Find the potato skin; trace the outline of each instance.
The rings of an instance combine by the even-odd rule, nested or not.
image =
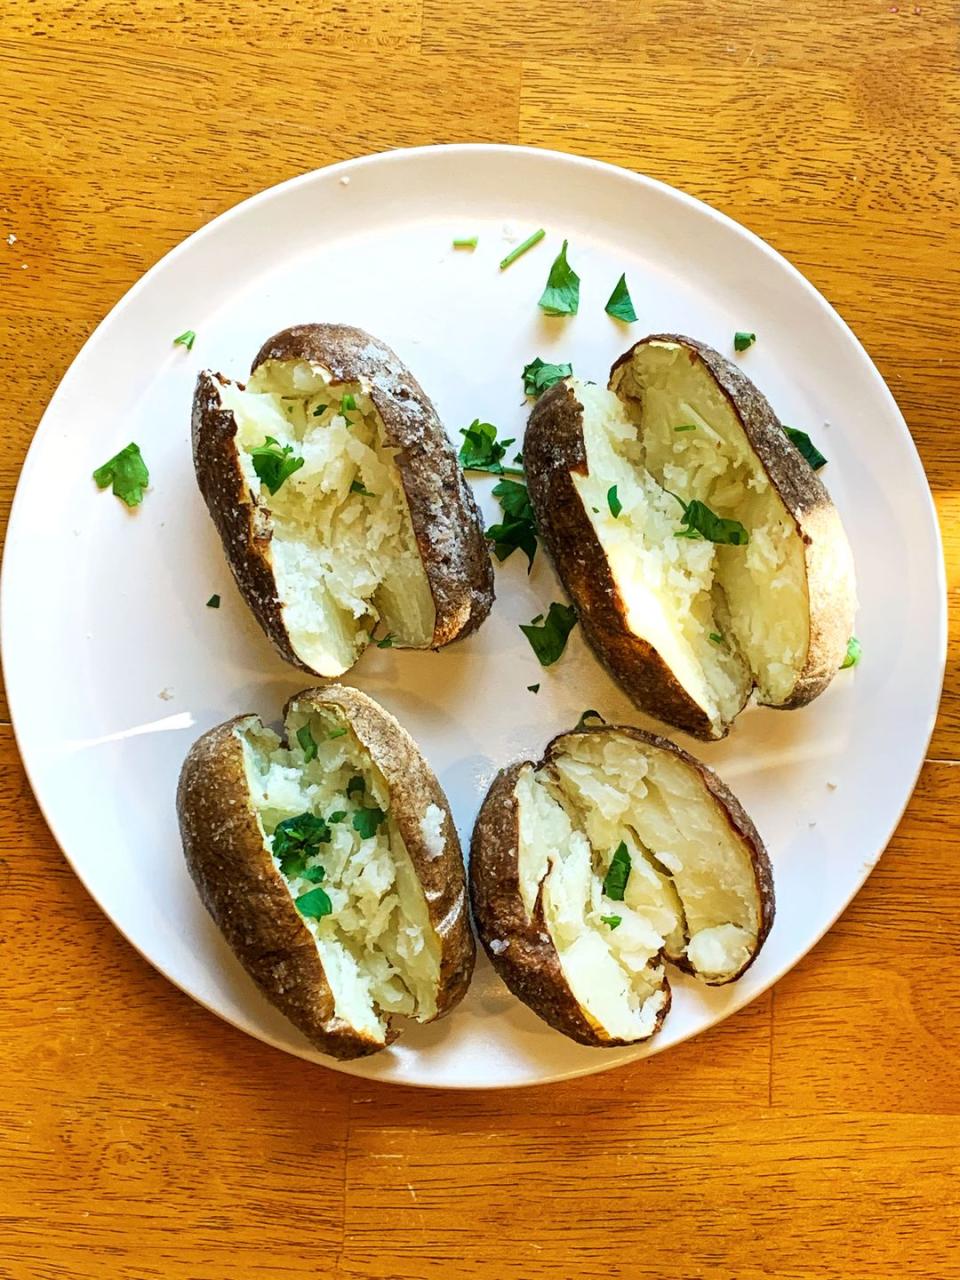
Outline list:
[[[316,945],[267,849],[249,796],[237,728],[260,725],[256,716],[239,716],[206,732],[193,746],[184,761],[177,792],[177,808],[186,863],[200,896],[234,953],[265,995],[322,1052],[341,1060],[367,1056],[392,1042],[399,1033],[390,1024],[384,1042],[366,1036],[336,1014],[334,1001]],[[287,705],[340,707],[388,782],[392,813],[425,891],[430,919],[441,940],[441,963],[437,1018],[449,1011],[465,995],[473,969],[476,948],[469,926],[462,854],[445,795],[411,738],[385,710],[356,690],[333,686],[297,694]],[[444,812],[445,850],[439,857],[431,860],[417,818],[431,802]]]
[[[738,972],[720,979],[709,979],[696,972],[686,957],[669,957],[673,963],[709,985],[724,985],[740,977],[752,964],[769,933],[775,914],[775,897],[771,864],[759,833],[737,799],[713,771],[671,741],[628,725],[585,726],[557,736],[548,745],[541,762],[521,761],[498,773],[482,805],[473,833],[469,873],[471,900],[478,934],[493,966],[510,990],[552,1027],[580,1043],[601,1048],[638,1042],[611,1039],[586,1016],[566,982],[557,953],[547,930],[540,895],[531,920],[527,919],[519,887],[519,819],[515,788],[518,776],[525,767],[541,768],[562,754],[570,739],[580,735],[616,733],[646,746],[670,752],[698,772],[710,794],[718,801],[734,833],[748,844],[755,875],[759,908],[758,937],[752,954]],[[665,978],[666,1002],[658,1017],[654,1034],[670,1009],[670,987]],[[494,942],[507,944],[506,948],[492,948]]]
[[[369,385],[371,399],[382,420],[386,441],[397,450],[396,462],[407,499],[417,544],[437,610],[432,648],[438,648],[475,631],[490,612],[494,598],[494,574],[479,509],[464,476],[454,449],[435,408],[423,388],[389,346],[360,329],[339,324],[308,324],[289,327],[266,340],[252,363],[251,374],[268,361],[304,360],[329,370],[335,383],[362,381]]]
[[[524,469],[538,529],[566,591],[576,605],[583,635],[598,657],[638,707],[700,739],[710,740],[718,736],[707,713],[689,696],[655,648],[630,630],[626,609],[603,550],[574,485],[571,473],[588,474],[583,434],[583,408],[568,382],[559,382],[547,390],[537,401],[530,415],[523,442]]]
[[[788,701],[768,705],[784,711],[805,706],[823,692],[841,667],[854,624],[856,597],[852,557],[840,517],[823,483],[790,440],[768,400],[738,366],[706,344],[682,335],[662,334],[648,336],[625,352],[612,366],[609,387],[617,393],[622,369],[627,368],[638,347],[652,342],[675,344],[685,349],[691,362],[702,361],[738,418],[774,489],[779,495],[804,544],[810,611],[810,636],[807,658]]]
[[[519,815],[514,790],[519,773],[532,761],[522,761],[500,772],[494,780],[483,803],[473,831],[469,869],[471,902],[478,934],[493,967],[513,994],[556,1030],[589,1047],[616,1047],[635,1042],[612,1038],[584,1012],[567,983],[556,949],[548,933],[540,894],[532,916],[528,921],[519,888]],[[667,998],[654,1030],[659,1029],[670,1003],[669,986],[665,983]],[[506,942],[506,950],[494,949],[490,944]]]

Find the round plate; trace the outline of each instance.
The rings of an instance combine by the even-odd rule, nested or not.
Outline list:
[[[535,149],[457,146],[387,153],[311,173],[251,198],[193,235],[148,272],[100,325],[71,367],[47,409],[24,466],[9,526],[2,587],[2,641],[7,689],[20,750],[43,814],[81,880],[124,935],[171,981],[229,1022],[281,1049],[358,1075],[435,1087],[504,1087],[592,1073],[665,1048],[710,1026],[753,999],[802,957],[849,902],[882,852],[911,793],[934,724],[945,658],[945,586],[937,523],[919,458],[893,399],[861,346],[828,304],[784,259],[734,222],[663,184],[602,164]],[[249,710],[275,722],[286,698],[309,681],[279,660],[237,594],[194,479],[189,442],[190,403],[197,372],[205,366],[242,378],[263,338],[288,324],[321,320],[357,324],[391,343],[431,395],[452,434],[478,416],[520,440],[527,411],[520,369],[535,356],[572,362],[579,376],[603,382],[613,359],[645,332],[687,332],[730,354],[734,330],[753,330],[759,341],[739,359],[785,421],[808,431],[830,462],[824,474],[852,540],[858,570],[863,661],[803,712],[747,711],[724,743],[696,749],[737,792],[767,843],[775,868],[778,908],[775,926],[755,966],[732,987],[710,990],[676,973],[673,1008],[655,1041],[641,1049],[585,1049],[551,1030],[508,993],[482,956],[468,998],[446,1021],[409,1030],[390,1050],[352,1064],[325,1060],[259,995],[210,922],[185,871],[173,804],[178,771],[191,741],[215,723]],[[611,720],[643,721],[574,633],[560,662],[543,671],[518,628],[563,595],[542,552],[529,578],[520,553],[496,570],[498,602],[481,632],[439,654],[370,650],[348,677],[392,711],[419,742],[449,796],[465,847],[481,799],[496,771],[511,760],[538,756],[548,739],[594,707]],[[93,469],[131,440],[140,444],[152,477],[143,505],[132,513],[90,479]],[[582,283],[579,315],[547,320],[536,303],[563,237]],[[629,328],[605,315],[604,303],[624,270],[640,319]],[[547,238],[502,274],[497,264],[512,245],[543,224]],[[497,511],[488,477],[473,482],[491,523]],[[453,251],[451,238],[477,234],[476,251]],[[171,342],[188,327],[198,334],[191,353]]]

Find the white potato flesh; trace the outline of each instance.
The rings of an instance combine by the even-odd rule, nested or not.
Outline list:
[[[721,803],[710,793],[698,771],[672,752],[611,731],[603,734],[572,735],[562,740],[552,766],[552,790],[603,866],[622,839],[631,851],[631,870],[625,893],[625,904],[645,917],[664,937],[665,953],[671,959],[685,958],[706,980],[721,980],[739,972],[756,950],[761,920],[756,874],[750,846],[733,828]],[[648,885],[651,869],[670,888],[651,895]]]
[[[236,441],[246,483],[256,499],[270,509],[274,529],[270,552],[285,625],[294,650],[309,668],[324,676],[337,676],[353,665],[380,620],[398,646],[428,647],[433,637],[435,606],[418,548],[394,452],[384,443],[382,422],[363,383],[330,385],[327,371],[304,362],[270,362],[260,367],[243,391],[232,383],[220,389],[223,407],[232,411],[238,427]],[[272,495],[256,473],[252,454],[269,436],[305,461]],[[341,406],[345,395],[353,396],[355,409]]]
[[[331,814],[344,813],[342,820],[329,822],[330,840],[305,862],[305,870],[321,865],[325,874],[319,883],[330,899],[332,912],[318,919],[302,917],[314,937],[335,1004],[336,1014],[365,1035],[384,1041],[386,1030],[385,1014],[401,1014],[424,1022],[436,1015],[440,968],[440,941],[430,921],[425,895],[404,842],[391,815],[388,784],[346,722],[334,709],[308,713],[292,708],[286,720],[291,749],[283,748],[277,735],[267,729],[238,728],[251,800],[259,819],[267,848],[272,850],[272,837],[279,822],[309,812],[328,821]],[[352,825],[357,809],[377,807],[388,816],[373,835],[364,838]],[[284,876],[276,856],[273,860],[294,900],[317,886],[301,876]],[[295,733],[306,724],[317,747],[316,757],[307,763]],[[363,792],[355,787],[347,794],[348,782],[358,777],[363,779]],[[428,809],[421,821],[435,822]]]
[[[728,625],[757,685],[761,701],[775,705],[788,699],[805,664],[810,640],[810,613],[803,540],[753,449],[730,402],[700,359],[691,360],[688,350],[673,342],[644,343],[618,374],[617,389],[635,416],[645,469],[656,483],[685,501],[700,500],[719,516],[740,521],[750,534],[746,546],[711,545],[714,579],[722,586],[729,617]]]

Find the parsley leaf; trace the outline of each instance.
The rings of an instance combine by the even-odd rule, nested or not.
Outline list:
[[[716,645],[724,645],[724,636],[720,633],[712,632],[708,634],[708,639]]]
[[[580,278],[568,264],[566,256],[568,241],[564,240],[561,250],[551,267],[546,286],[537,305],[548,315],[554,316],[573,315],[578,312]]]
[[[613,855],[603,882],[603,893],[610,899],[616,901],[623,901],[626,887],[631,869],[631,858],[625,843],[621,841]]]
[[[219,609],[221,601],[220,594],[215,594],[210,597],[206,603],[207,608]]]
[[[281,447],[275,438],[267,436],[263,444],[250,451],[255,473],[273,496],[286,480],[303,466],[305,459],[301,456],[293,456],[293,448],[290,444]]]
[[[336,811],[328,815],[327,822],[331,824],[342,822],[347,815],[346,811]]]
[[[617,485],[615,484],[608,489],[607,498],[608,506],[611,514],[614,518],[618,518],[622,510],[622,504],[619,499]]]
[[[331,914],[333,909],[331,900],[325,890],[320,887],[316,887],[296,897],[296,906],[303,917],[318,919]]]
[[[367,490],[361,481],[355,479],[351,482],[349,491],[364,496],[377,496],[368,490]]]
[[[134,443],[130,443],[92,473],[98,488],[103,489],[112,484],[112,492],[129,507],[137,506],[142,502],[144,489],[149,482],[149,473],[138,446]]]
[[[524,366],[522,374],[525,395],[536,398],[551,386],[567,377],[572,375],[572,365],[568,363],[548,363],[536,356],[533,361]]]
[[[684,432],[696,430],[697,428],[696,424],[685,424],[674,427],[674,432]]]
[[[702,502],[696,500],[686,503],[675,494],[670,494],[680,503],[684,510],[681,523],[685,527],[678,531],[674,536],[692,539],[700,537],[717,544],[738,545],[746,545],[749,541],[749,533],[739,521],[720,517]]]
[[[393,632],[389,632],[376,642],[376,647],[380,649],[387,649],[393,647],[395,636]]]
[[[192,350],[196,337],[196,331],[188,330],[177,336],[173,341],[173,345],[180,345],[184,347],[189,351]]]
[[[365,790],[364,778],[360,775],[355,775],[347,782],[346,793],[349,799],[354,793],[362,795]]]
[[[527,690],[535,694],[539,693],[540,686],[540,682],[526,686]]]
[[[813,444],[809,435],[801,430],[784,426],[784,432],[814,470],[818,470],[827,464],[827,460]]]
[[[611,930],[616,929],[622,922],[622,917],[618,915],[604,915],[600,917],[602,922],[608,925]]]
[[[309,763],[317,757],[317,744],[313,737],[309,724],[310,723],[306,723],[296,731],[296,737],[304,755],[304,764]]]
[[[325,868],[318,864],[304,870],[302,874],[302,878],[313,884],[320,883],[325,877]]]
[[[756,334],[743,331],[737,331],[734,336],[734,347],[737,352],[741,352],[746,350],[756,342]]]
[[[519,547],[528,557],[528,574],[532,567],[537,548],[537,530],[533,511],[526,486],[516,481],[505,479],[494,485],[493,493],[499,500],[505,517],[501,523],[493,525],[485,531],[485,537],[494,544],[494,553],[500,562],[505,561]]]
[[[348,393],[343,395],[340,401],[339,411],[341,415],[345,415],[346,413],[357,409],[356,400],[353,394]]]
[[[862,655],[862,647],[857,637],[851,636],[849,640],[845,657],[841,665],[841,670],[854,667],[859,663]]]
[[[597,711],[593,709],[587,709],[581,715],[575,728],[575,732],[581,730],[586,727],[587,720],[595,719],[599,721],[603,724],[607,723],[604,717]]]
[[[509,474],[522,475],[523,471],[510,467],[503,467],[502,460],[509,445],[515,442],[514,437],[501,442],[497,442],[497,428],[492,424],[475,419],[469,427],[460,430],[460,434],[464,436],[464,442],[459,451],[459,460],[464,470],[484,471],[494,474]]]
[[[328,740],[332,740],[346,735],[347,731],[346,727],[341,726],[330,731],[328,735]]]
[[[625,279],[625,274],[622,274],[605,306],[605,311],[614,318],[627,323],[634,323],[638,318],[633,305]]]
[[[353,828],[360,834],[361,838],[371,838],[385,819],[386,815],[379,807],[358,808],[353,814],[352,823]]]
[[[508,253],[500,263],[500,271],[504,270],[522,255],[544,238],[545,234],[545,230],[541,228],[534,232],[525,240]]]
[[[551,603],[545,621],[539,626],[533,624],[521,625],[520,629],[528,640],[542,666],[547,667],[556,662],[562,654],[566,645],[567,639],[577,620],[576,610],[572,607],[557,603]]]
[[[331,836],[326,822],[309,811],[278,823],[272,837],[272,851],[280,863],[281,872],[287,877],[295,877],[302,874],[305,869],[306,859],[317,854],[321,844],[329,843]]]

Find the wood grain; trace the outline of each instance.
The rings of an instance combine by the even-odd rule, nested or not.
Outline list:
[[[823,942],[768,995],[705,1036],[631,1068],[532,1092],[443,1094],[381,1087],[285,1058],[229,1028],[171,987],[114,931],[65,864],[35,808],[8,728],[0,724],[0,1122],[0,1280],[222,1280],[222,1276],[509,1280],[596,1275],[654,1280],[862,1280],[960,1277],[955,1235],[960,1114],[960,984],[955,923],[960,906],[960,632],[953,607],[945,696],[927,767],[901,828],[865,889]],[[943,529],[951,607],[960,596],[960,444],[954,421],[960,394],[957,138],[960,134],[960,30],[954,4],[818,0],[792,9],[770,0],[704,6],[689,0],[607,0],[575,6],[440,0],[319,1],[308,8],[290,0],[29,1],[5,12],[0,51],[0,306],[6,422],[0,438],[0,531],[31,434],[60,376],[103,314],[158,257],[217,213],[264,186],[334,159],[393,146],[456,140],[517,141],[593,155],[669,180],[747,223],[795,262],[851,323],[899,399],[929,473]]]

